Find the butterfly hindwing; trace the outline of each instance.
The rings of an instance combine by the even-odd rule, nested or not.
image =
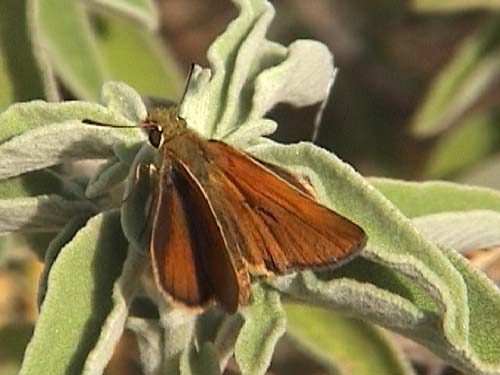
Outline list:
[[[235,312],[240,302],[240,284],[222,233],[211,206],[197,180],[180,160],[172,159],[170,165],[164,164],[163,168],[170,170],[160,173],[161,179],[155,205],[153,228],[150,248],[153,267],[157,281],[167,294],[188,306],[201,306],[214,299],[228,311]]]

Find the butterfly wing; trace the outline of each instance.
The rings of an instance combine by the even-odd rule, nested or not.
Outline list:
[[[230,312],[235,312],[239,303],[246,303],[245,293],[240,291],[245,285],[248,274],[237,274],[220,227],[215,217],[213,210],[196,178],[192,175],[187,167],[179,160],[171,159],[170,163],[165,162],[161,172],[154,210],[154,218],[151,238],[150,249],[153,269],[157,283],[165,294],[186,305],[195,307],[204,305],[215,298],[223,308]]]
[[[316,202],[311,196],[307,188],[300,189],[300,181],[293,178],[289,172],[281,177],[265,166],[249,156],[222,142],[210,141],[208,146],[210,159],[212,164],[210,182],[206,191],[230,248],[235,248],[240,252],[253,272],[264,274],[273,273],[281,274],[297,270],[320,268],[339,264],[353,256],[366,243],[366,235],[360,227],[340,215]]]

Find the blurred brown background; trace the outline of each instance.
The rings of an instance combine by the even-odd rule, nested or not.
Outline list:
[[[489,14],[485,11],[450,14],[415,13],[405,1],[333,0],[317,0],[309,2],[297,0],[272,1],[278,15],[271,27],[269,37],[286,45],[298,38],[312,38],[324,42],[333,53],[339,72],[322,123],[317,143],[334,152],[366,174],[418,178],[419,169],[431,142],[414,140],[408,133],[407,126],[430,81],[450,58],[456,46],[469,34],[475,30]],[[185,70],[194,62],[206,65],[205,52],[210,43],[237,13],[229,0],[189,0],[183,1],[165,0],[160,2],[162,36],[172,48]],[[273,114],[281,126],[274,138],[287,142],[311,139],[315,108],[298,110],[280,107]]]

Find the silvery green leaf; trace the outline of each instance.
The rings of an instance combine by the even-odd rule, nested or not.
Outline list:
[[[253,119],[262,117],[277,104],[284,102],[297,106],[307,106],[323,101],[328,97],[335,73],[332,56],[327,46],[319,42],[310,40],[300,40],[291,44],[288,48],[287,55],[284,61],[278,65],[263,71],[256,77],[252,108],[249,118]]]
[[[467,288],[467,302],[471,319],[470,318],[468,345],[465,351],[457,351],[455,347],[440,344],[432,341],[426,344],[431,348],[435,347],[438,354],[454,366],[461,368],[468,373],[494,375],[500,374],[500,339],[499,330],[500,320],[495,318],[500,315],[500,301],[498,287],[483,273],[471,266],[469,262],[457,252],[446,247],[442,247],[442,251],[452,262],[455,268],[463,275]]]
[[[59,103],[50,103],[39,100],[35,100],[30,102],[13,104],[6,110],[0,114],[0,144],[24,132],[35,128],[57,123],[61,123],[72,120],[92,119],[103,123],[125,125],[130,124],[132,127],[134,124],[124,117],[99,104],[80,101],[70,101]]]
[[[466,185],[443,181],[412,182],[386,178],[370,178],[369,181],[406,216],[411,218],[438,213],[454,211],[479,210],[491,210],[500,211],[500,192],[497,190],[476,186]]]
[[[240,15],[212,45],[208,54],[210,69],[195,68],[185,97],[180,106],[180,115],[187,120],[188,124],[206,136],[223,140],[241,147],[247,146],[249,134],[256,137],[268,134],[275,130],[271,122],[267,123],[261,118],[277,103],[284,102],[300,106],[312,104],[326,100],[334,77],[333,58],[327,47],[318,42],[306,40],[297,41],[286,48],[265,39],[265,33],[274,15],[274,9],[267,2],[260,0],[242,0],[236,2],[241,9]]]
[[[49,274],[52,266],[61,251],[73,238],[76,234],[86,223],[88,219],[88,215],[86,216],[76,216],[70,219],[50,242],[45,252],[44,262],[44,266],[41,274],[39,280],[37,298],[37,304],[40,310],[46,295],[47,291]]]
[[[82,372],[83,375],[99,375],[103,374],[105,368],[114,351],[115,347],[123,332],[128,314],[130,305],[139,285],[140,276],[145,266],[145,255],[129,248],[122,272],[114,284],[112,294],[112,308],[109,312],[102,326],[99,337],[94,347],[89,353]]]
[[[79,200],[84,199],[84,187],[77,181],[75,181],[51,169],[44,169],[4,180],[0,180],[0,198],[5,199],[27,197],[31,197],[39,195],[57,194],[63,198],[70,200]]]
[[[235,0],[236,5],[240,8],[239,16],[229,24],[225,32],[212,43],[207,54],[211,69],[203,69],[196,67],[192,75],[187,92],[180,106],[179,111],[180,116],[186,120],[189,125],[207,137],[212,136],[216,131],[215,127],[224,119],[223,128],[227,130],[235,126],[227,126],[236,111],[235,105],[241,105],[241,102],[236,100],[240,95],[240,90],[250,70],[251,61],[242,61],[243,57],[238,56],[250,57],[252,60],[258,56],[258,51],[255,47],[262,48],[263,37],[268,25],[274,14],[274,10],[270,4],[262,0]],[[242,48],[246,41],[249,48]],[[236,97],[231,97],[230,93],[234,95],[237,91]],[[237,64],[239,58],[241,63]]]
[[[427,241],[415,230],[410,221],[401,214],[382,194],[377,191],[349,166],[330,153],[311,144],[301,143],[300,144],[285,146],[268,144],[252,148],[253,153],[264,160],[284,166],[297,173],[308,176],[316,191],[319,201],[360,225],[367,233],[369,240],[367,247],[362,255],[403,273],[414,279],[416,283],[424,287],[432,298],[436,300],[443,310],[444,333],[450,341],[460,347],[465,344],[466,334],[465,328],[468,323],[467,307],[462,303],[466,297],[464,281],[448,260],[433,243]],[[444,308],[444,306],[454,306],[454,308]]]
[[[210,69],[203,69],[195,67],[186,95],[180,106],[180,115],[187,120],[189,125],[208,137],[223,138],[240,126],[248,116],[251,108],[254,89],[254,79],[260,72],[281,62],[286,57],[286,48],[276,43],[271,42],[265,39],[265,32],[274,15],[274,9],[267,2],[260,0],[242,0],[236,2],[241,11],[239,17],[231,23],[225,33],[220,36],[212,45],[208,53]]]
[[[95,198],[105,193],[126,179],[129,174],[130,168],[130,164],[123,162],[117,157],[112,157],[99,167],[96,173],[92,176],[86,189],[85,194],[88,198]]]
[[[0,168],[0,179],[12,177],[27,172],[44,168],[65,162],[86,159],[100,159],[112,157],[114,153],[114,147],[120,144],[130,144],[141,142],[143,138],[138,129],[133,128],[129,130],[117,129],[87,125],[77,121],[73,120],[65,122],[48,125],[27,131],[5,142],[0,145]]]
[[[286,327],[286,318],[284,310],[281,304],[279,293],[266,287],[257,283],[252,286],[253,303],[242,312],[245,319],[235,344],[235,358],[240,371],[244,375],[254,375],[265,374],[270,363],[275,346],[280,337],[285,333]]]
[[[439,244],[461,252],[474,249],[482,249],[500,245],[500,212],[483,210],[471,210],[473,211],[453,212],[444,212],[420,217],[413,219],[413,222],[420,231],[431,240]]]
[[[162,373],[169,374],[179,374],[181,370],[181,357],[188,348],[191,342],[193,337],[196,319],[196,313],[191,312],[184,309],[171,309],[170,307],[160,306],[160,322],[163,329],[163,339],[165,343],[163,356]]]
[[[71,219],[76,216],[87,215],[95,209],[92,204],[82,201],[69,201],[55,195],[43,195],[35,197],[20,198],[5,200],[0,200],[0,234],[6,234],[13,231],[36,232],[56,232],[62,228]]]
[[[222,370],[226,368],[228,362],[234,352],[235,345],[241,329],[244,323],[243,317],[238,313],[225,317],[224,319],[218,328],[217,334],[213,342],[219,356],[220,362],[220,367]]]
[[[387,289],[399,280],[391,275],[389,269],[384,267],[378,267],[378,270],[388,273],[379,276],[372,268],[377,271],[377,267],[368,268],[364,260],[361,267],[352,265],[356,272],[350,272],[343,270],[350,265],[341,268],[349,277],[342,277],[325,280],[320,279],[313,272],[305,272],[268,280],[269,284],[286,294],[306,302],[322,305],[364,320],[368,320],[388,328],[407,335],[413,332],[417,332],[421,335],[430,335],[434,338],[434,328],[425,328],[427,324],[434,319],[431,307],[425,311],[417,306],[416,302]],[[357,272],[366,274],[368,279],[357,281],[355,277]],[[374,285],[373,279],[382,279],[381,287]],[[411,297],[418,296],[417,290],[410,290]],[[384,282],[388,275],[394,278],[390,282]]]
[[[427,346],[454,365],[472,373],[483,374],[500,374],[500,364],[498,360],[500,356],[500,338],[498,334],[498,320],[490,318],[500,314],[500,300],[497,287],[483,274],[472,267],[462,256],[446,247],[440,247],[442,251],[462,275],[467,287],[467,298],[466,303],[469,310],[468,344],[465,349],[459,350],[449,343],[438,339],[417,340]],[[370,179],[378,188],[407,215],[411,217],[426,215],[449,211],[480,210],[493,210],[500,213],[500,192],[490,189],[456,184],[445,182],[433,181],[421,183],[401,181],[386,179]]]
[[[235,147],[239,148],[244,149],[248,148],[250,143],[255,140],[256,135],[260,136],[264,136],[272,134],[276,130],[278,125],[273,120],[267,119],[261,119],[257,120],[246,122],[223,138],[223,141]]]
[[[91,219],[61,251],[52,266],[48,278],[48,288],[32,338],[26,350],[20,374],[25,375],[34,374],[38,375],[51,374],[82,374],[87,358],[97,344],[114,308],[113,293],[116,281],[122,272],[122,267],[126,257],[128,244],[122,233],[119,217],[119,211],[115,210],[99,214]]]
[[[228,27],[228,32],[232,32],[233,39],[236,34],[235,30],[229,30],[231,27],[238,28],[238,31],[243,30],[248,26],[248,31],[239,42],[240,44],[237,48],[237,54],[234,59],[233,64],[225,74],[227,81],[227,87],[223,92],[224,107],[222,107],[222,114],[216,126],[212,131],[213,138],[220,138],[237,125],[240,119],[244,117],[248,112],[249,100],[252,89],[247,86],[252,70],[252,65],[260,56],[259,50],[266,45],[265,35],[275,13],[273,7],[265,1],[239,1],[238,3],[241,8],[240,16]],[[213,57],[215,62],[220,55],[219,54],[223,48],[224,40],[220,43],[217,39],[211,46],[208,52],[208,58]],[[249,24],[242,27],[245,16],[248,17]],[[231,62],[230,56],[225,56],[224,63]],[[217,70],[215,70],[214,78],[216,78]],[[219,38],[223,39],[224,35]]]
[[[146,118],[147,114],[146,108],[139,94],[129,86],[122,82],[114,81],[108,81],[103,86],[101,94],[102,102],[112,111],[119,114],[128,119],[131,123],[135,125]]]

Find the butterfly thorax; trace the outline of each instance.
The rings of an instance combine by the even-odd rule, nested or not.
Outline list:
[[[145,123],[149,133],[150,133],[150,141],[154,147],[161,149],[165,143],[178,136],[189,131],[186,122],[178,116],[176,107],[170,107],[168,108],[156,108],[150,112]],[[159,139],[155,143],[151,138],[151,134],[154,132],[158,133]]]
[[[189,128],[184,120],[178,116],[176,108],[162,108],[153,110],[149,115],[147,122],[152,127],[148,130],[150,142],[152,146],[158,148],[162,156],[162,169],[167,170],[173,159],[184,164],[189,167],[193,174],[202,179],[206,178],[206,164],[208,161],[206,145],[207,141],[195,131]]]

